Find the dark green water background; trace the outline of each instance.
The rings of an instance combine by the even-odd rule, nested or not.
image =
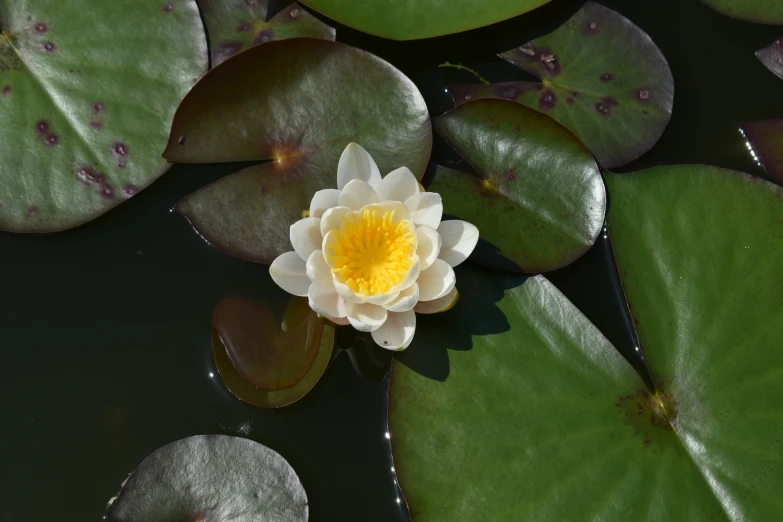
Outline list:
[[[266,267],[232,258],[208,246],[171,207],[182,197],[236,169],[229,165],[176,166],[158,182],[108,215],[68,233],[39,236],[0,235],[0,289],[3,373],[0,382],[2,402],[0,436],[0,522],[98,521],[124,478],[152,451],[174,440],[196,434],[221,433],[250,437],[280,452],[297,470],[308,492],[312,522],[362,521],[399,522],[408,519],[397,500],[386,428],[386,382],[368,383],[359,378],[345,355],[336,360],[310,395],[280,411],[265,411],[238,402],[215,377],[210,348],[210,317],[222,296],[236,292],[282,304],[285,294],[270,281]],[[655,40],[671,64],[676,84],[674,115],[665,135],[652,151],[622,171],[664,164],[706,163],[765,175],[752,159],[738,130],[741,122],[783,116],[783,82],[762,67],[752,54],[783,35],[783,27],[760,26],[727,18],[692,0],[605,0],[601,3],[629,17]],[[540,10],[493,26],[457,35],[415,42],[391,42],[364,35],[336,24],[339,40],[373,52],[397,66],[418,85],[435,115],[452,106],[444,85],[451,81],[472,81],[465,73],[437,68],[444,61],[472,66],[492,82],[527,78],[524,73],[494,55],[550,31],[574,13],[583,2],[555,0]],[[607,243],[602,237],[592,251],[573,265],[550,277],[604,332],[618,347],[639,365],[623,303],[619,300]],[[437,139],[432,162],[456,166],[456,157]],[[442,459],[459,458],[444,451]]]

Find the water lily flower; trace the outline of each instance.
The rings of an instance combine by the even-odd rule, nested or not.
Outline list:
[[[475,225],[459,220],[442,221],[443,205],[439,194],[424,191],[411,171],[405,167],[398,168],[382,178],[376,163],[365,149],[351,142],[340,156],[337,172],[337,189],[326,189],[316,192],[310,204],[309,215],[290,226],[290,235],[293,251],[280,255],[270,266],[270,275],[281,288],[294,295],[307,296],[312,309],[336,324],[351,324],[357,331],[370,332],[377,345],[392,350],[403,350],[409,346],[414,336],[416,324],[415,313],[436,313],[451,308],[457,301],[456,279],[453,267],[466,260],[477,244],[479,233]]]

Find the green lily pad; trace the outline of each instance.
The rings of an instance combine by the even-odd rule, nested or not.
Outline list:
[[[779,25],[783,25],[783,4],[775,0],[702,0],[703,3],[720,12],[730,17],[757,23],[762,24]]]
[[[607,218],[621,277],[657,389],[650,394],[630,366],[574,306],[540,275],[507,291],[517,282],[505,274],[479,274],[481,292],[503,295],[498,305],[509,325],[473,339],[471,349],[448,350],[449,375],[441,383],[395,360],[390,381],[389,428],[396,472],[414,521],[480,520],[490,511],[497,520],[569,521],[576,514],[583,520],[777,520],[783,516],[779,495],[783,482],[783,448],[780,376],[783,372],[780,323],[783,318],[783,286],[778,272],[782,253],[783,189],[747,175],[703,166],[664,167],[634,174],[606,174],[612,205]],[[487,307],[474,308],[468,295],[449,313],[453,331],[462,329]],[[432,352],[446,348],[433,344],[413,344],[408,351]]]
[[[291,298],[282,321],[282,329],[268,304],[240,296],[230,296],[221,300],[213,315],[213,327],[220,338],[234,367],[244,380],[256,388],[267,391],[289,388],[302,380],[309,372],[321,348],[325,329],[324,324],[309,306],[306,298]]]
[[[783,119],[752,122],[744,124],[741,129],[744,136],[747,140],[747,145],[753,158],[766,169],[769,174],[783,184]]]
[[[212,347],[215,364],[222,381],[228,390],[240,400],[259,407],[268,408],[277,408],[289,405],[303,397],[310,392],[326,370],[332,357],[334,338],[334,328],[330,326],[324,326],[324,332],[319,349],[315,359],[307,372],[301,380],[291,387],[268,391],[256,388],[241,376],[231,362],[226,348],[216,330],[212,329]]]
[[[383,174],[401,166],[408,166],[420,179],[430,156],[432,138],[428,110],[415,85],[391,65],[368,53],[340,43],[308,38],[298,38],[272,42],[252,48],[230,59],[208,73],[182,102],[175,118],[165,158],[175,162],[202,163],[253,160],[273,160],[233,174],[185,198],[175,206],[205,239],[225,252],[252,261],[269,263],[282,253],[292,250],[288,227],[300,218],[317,189],[336,188],[336,174],[339,156],[350,141],[357,142],[370,152]]]
[[[71,228],[94,219],[141,191],[170,167],[161,157],[177,104],[207,68],[207,49],[204,31],[195,0],[148,1],[129,3],[109,1],[71,0],[63,2],[0,0],[0,122],[0,230],[19,232],[52,232]]]
[[[211,47],[211,58],[213,67],[239,52],[252,46],[274,40],[305,36],[334,40],[336,33],[334,29],[317,19],[296,3],[292,3],[272,17],[268,16],[268,0],[202,0],[200,4],[209,36]]]
[[[538,273],[553,270],[569,264],[589,249],[601,232],[606,206],[606,192],[596,164],[591,154],[574,135],[549,117],[519,104],[504,100],[486,99],[464,104],[435,119],[436,130],[474,168],[476,176],[440,167],[428,190],[441,194],[446,212],[476,224],[483,238],[496,246],[502,254],[527,272]]]
[[[456,105],[480,98],[494,97],[512,100],[547,114],[576,134],[595,155],[601,165],[608,168],[629,163],[647,152],[660,138],[671,117],[674,91],[673,77],[664,56],[647,34],[619,13],[589,1],[568,21],[554,32],[499,55],[506,60],[540,78],[542,82],[514,82],[485,85],[462,84],[451,87]]]
[[[105,517],[108,522],[224,521],[241,522],[274,521],[279,522],[307,522],[309,509],[306,494],[296,473],[284,458],[274,451],[254,441],[223,435],[201,435],[183,439],[160,448],[142,462],[126,481],[119,495],[111,501]]]
[[[772,44],[756,53],[757,58],[772,72],[782,79],[783,77],[783,38],[777,40]]]
[[[484,0],[477,2],[470,0],[422,0],[403,2],[391,2],[387,0],[365,0],[354,2],[348,2],[344,0],[301,0],[305,5],[343,24],[369,34],[395,40],[411,40],[438,36],[465,31],[499,22],[533,10],[552,0]]]

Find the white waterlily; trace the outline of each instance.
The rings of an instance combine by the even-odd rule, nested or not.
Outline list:
[[[370,332],[377,345],[392,350],[403,350],[409,346],[414,336],[416,325],[415,313],[435,313],[449,309],[457,300],[456,279],[453,267],[466,260],[477,244],[479,233],[475,225],[459,220],[441,221],[443,210],[441,197],[437,193],[425,192],[409,169],[403,166],[382,178],[375,161],[361,146],[351,142],[340,156],[337,172],[337,189],[319,190],[312,199],[308,216],[290,226],[290,238],[294,250],[280,255],[270,266],[271,277],[282,289],[296,296],[307,296],[312,309],[337,324],[350,324],[359,331]]]

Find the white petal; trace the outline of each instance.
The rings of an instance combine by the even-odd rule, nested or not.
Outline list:
[[[414,308],[414,312],[418,314],[431,314],[444,312],[456,305],[459,299],[459,294],[456,287],[447,294],[440,298],[429,301],[420,301]]]
[[[417,304],[419,297],[418,283],[415,283],[400,293],[397,298],[384,306],[388,310],[391,312],[404,312],[413,309]]]
[[[335,206],[325,211],[321,219],[321,232],[324,237],[329,231],[339,229],[341,229],[343,217],[347,214],[352,211],[349,207],[341,206]]]
[[[400,292],[389,292],[389,293],[377,295],[369,296],[365,296],[361,299],[364,302],[377,305],[385,305],[391,302],[397,298]]]
[[[381,177],[380,172],[375,162],[367,151],[356,143],[350,143],[343,152],[339,160],[337,174],[337,183],[338,189],[342,190],[351,180],[357,179],[365,181],[374,186],[381,182]]]
[[[397,201],[404,202],[411,196],[419,193],[418,182],[412,172],[406,167],[401,167],[386,175],[382,180],[377,187],[377,192],[381,201]]]
[[[298,296],[307,296],[311,282],[306,273],[306,264],[296,252],[292,251],[283,254],[276,258],[269,267],[269,273],[275,283],[288,293]]]
[[[350,322],[347,317],[337,318],[331,317],[327,317],[327,319],[336,325],[341,326],[349,325],[351,323]]]
[[[381,327],[372,333],[373,340],[381,347],[391,350],[400,351],[406,349],[410,344],[414,336],[416,327],[416,319],[414,311],[398,312],[390,312],[386,321]]]
[[[380,306],[374,305],[367,303],[346,303],[346,310],[347,316],[352,326],[359,331],[368,332],[374,331],[381,327],[387,318],[387,310]]]
[[[315,283],[310,286],[308,293],[308,300],[310,308],[322,315],[331,318],[340,318],[346,316],[345,303],[343,299],[333,290],[326,289]]]
[[[380,204],[386,210],[394,211],[394,217],[391,223],[396,223],[403,220],[410,220],[410,212],[403,202],[395,201],[384,201]]]
[[[440,194],[429,192],[424,192],[413,195],[404,202],[411,214],[411,220],[416,225],[427,225],[436,230],[441,220],[443,210],[443,206]]]
[[[417,253],[421,260],[421,270],[425,270],[431,266],[438,257],[441,247],[441,238],[437,231],[430,227],[424,225],[417,228],[416,233],[418,242]]]
[[[311,254],[306,263],[306,272],[308,277],[312,282],[321,286],[325,290],[334,291],[333,277],[331,271],[324,258],[322,250],[316,250]]]
[[[365,181],[354,179],[347,184],[342,190],[339,197],[339,205],[349,207],[353,210],[359,210],[364,206],[379,202],[378,196],[375,190]]]
[[[346,285],[333,277],[333,284],[337,292],[346,302],[355,303],[361,303],[363,302],[362,298],[358,296]]]
[[[338,189],[324,189],[316,192],[311,201],[309,211],[310,217],[321,218],[327,209],[337,206],[340,192]]]
[[[332,230],[325,234],[324,233],[321,249],[326,262],[330,269],[335,267],[334,264],[334,258],[335,254],[331,245],[337,245],[338,243],[336,238],[338,233],[336,230]]]
[[[402,281],[393,287],[391,291],[394,292],[401,292],[407,289],[416,282],[419,277],[421,269],[420,268],[420,260],[417,255],[415,259]]]
[[[320,229],[320,219],[316,218],[304,218],[294,223],[290,228],[290,239],[294,249],[303,260],[307,260],[313,251],[321,249],[322,240],[323,238]]]
[[[442,245],[439,257],[453,267],[458,265],[468,258],[476,246],[479,236],[479,231],[477,227],[465,221],[457,220],[442,221],[438,228],[438,232],[442,239]]]
[[[437,259],[428,269],[421,272],[417,281],[419,288],[419,301],[430,301],[445,296],[454,288],[456,279],[455,274],[451,266],[441,259]]]

